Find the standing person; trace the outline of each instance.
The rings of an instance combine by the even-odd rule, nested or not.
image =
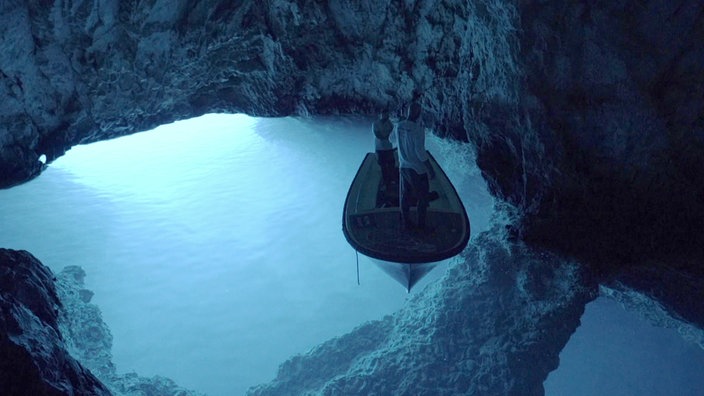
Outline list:
[[[396,170],[396,163],[394,153],[394,149],[390,137],[394,127],[389,118],[389,112],[388,108],[384,108],[379,115],[379,119],[373,123],[373,131],[375,138],[375,148],[378,163],[381,169],[385,188],[388,189],[394,184],[398,184],[398,174]]]
[[[431,179],[435,177],[435,173],[431,165],[425,146],[425,132],[419,122],[422,107],[414,100],[409,106],[406,119],[398,123],[396,127],[397,134],[401,181],[400,186],[401,213],[402,225],[407,229],[413,228],[413,224],[409,217],[412,195],[417,199],[418,227],[422,229],[425,228],[426,213],[429,202],[429,185],[428,174]]]

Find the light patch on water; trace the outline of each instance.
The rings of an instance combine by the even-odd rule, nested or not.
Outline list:
[[[262,149],[262,139],[256,135],[255,126],[258,119],[243,115],[210,114],[204,117],[176,122],[158,127],[148,133],[140,133],[111,140],[75,147],[52,164],[52,168],[72,174],[75,181],[100,192],[135,202],[172,202],[181,198],[185,189],[194,190],[206,178],[217,171],[218,162],[225,166],[234,162],[239,157],[244,157]]]
[[[249,386],[272,380],[278,365],[291,356],[400,308],[408,297],[404,289],[360,255],[361,285],[356,285],[355,255],[341,233],[341,214],[346,192],[365,153],[373,148],[369,119],[256,119],[241,115],[210,115],[158,127],[155,131],[74,148],[67,155],[53,162],[40,178],[0,193],[0,247],[28,250],[57,272],[67,265],[81,265],[87,272],[86,287],[96,292],[94,298],[114,336],[113,353],[118,372],[136,371],[143,376],[160,375],[172,378],[182,386],[216,395],[242,394]],[[581,326],[561,355],[562,366],[545,382],[546,394],[672,394],[700,394],[701,351],[692,350],[675,335],[635,320],[601,298],[588,306]],[[475,165],[470,145],[442,140],[428,134],[428,146],[457,189],[468,211],[474,236],[488,227],[494,204]],[[444,273],[446,262],[421,281],[416,291]]]
[[[241,115],[210,115],[159,127],[150,132],[73,148],[32,182],[2,192],[1,223],[10,225],[0,235],[2,246],[29,250],[56,272],[67,265],[79,265],[87,271],[86,287],[96,292],[94,298],[114,336],[113,356],[119,372],[135,371],[143,376],[160,375],[172,378],[181,386],[217,395],[242,394],[250,386],[271,380],[278,365],[293,354],[301,353],[368,320],[377,319],[400,308],[408,296],[403,288],[360,255],[361,285],[356,286],[355,251],[345,242],[341,229],[342,208],[348,188],[366,152],[374,149],[369,119],[257,119]],[[471,218],[473,235],[478,232],[493,203],[464,148],[429,137],[429,147],[456,185]],[[413,290],[419,290],[443,273],[446,268],[437,268]]]

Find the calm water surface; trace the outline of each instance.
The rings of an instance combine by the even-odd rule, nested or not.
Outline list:
[[[355,254],[341,235],[341,212],[347,189],[365,153],[373,148],[369,120],[351,119],[258,119],[237,115],[210,115],[160,127],[150,132],[76,148],[52,164],[42,176],[27,184],[0,192],[0,218],[5,226],[0,231],[0,246],[28,250],[57,272],[67,265],[81,265],[87,272],[86,282],[114,336],[113,356],[119,373],[134,371],[144,376],[161,375],[174,379],[179,385],[213,395],[240,395],[249,387],[272,379],[279,364],[289,357],[350,330],[366,321],[380,318],[402,306],[407,296],[405,290],[360,255],[361,285],[356,284]],[[600,299],[588,306],[582,325],[561,355],[561,367],[546,380],[547,395],[599,394],[604,395],[647,394],[704,394],[700,373],[704,371],[703,350],[682,340],[674,331],[656,328]],[[429,137],[428,146],[455,184],[471,217],[473,236],[487,227],[493,202],[477,170],[469,147]],[[442,275],[449,263],[434,270],[415,290]]]
[[[587,305],[579,327],[560,354],[560,367],[549,375],[544,384],[546,396],[595,396],[703,396],[704,390],[704,350],[695,343],[685,341],[675,330],[654,326],[637,314],[626,310],[613,300],[601,297]]]
[[[341,213],[347,190],[366,152],[373,148],[369,121],[341,119],[319,120],[281,119],[256,119],[239,115],[211,115],[163,126],[151,132],[75,148],[52,164],[38,180],[3,192],[1,215],[16,231],[2,234],[2,246],[28,250],[57,272],[67,265],[80,265],[87,271],[86,287],[96,292],[93,301],[100,307],[114,337],[114,360],[119,372],[135,371],[143,376],[161,375],[175,379],[179,385],[216,395],[242,394],[251,385],[272,380],[279,364],[292,355],[347,332],[366,321],[379,318],[400,308],[407,296],[405,289],[360,256],[361,286],[356,283],[355,253],[341,234]],[[476,232],[487,224],[492,204],[467,148],[429,137],[429,146],[463,195]],[[442,274],[447,266],[439,267],[416,290]]]

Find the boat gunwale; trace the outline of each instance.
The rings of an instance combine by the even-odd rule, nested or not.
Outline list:
[[[454,186],[445,172],[429,151],[426,151],[435,168],[440,171],[447,184],[451,189],[459,204],[461,211],[449,211],[452,213],[458,213],[462,217],[465,229],[464,236],[452,248],[442,252],[441,254],[430,254],[414,253],[415,257],[409,255],[401,256],[397,254],[386,254],[377,250],[366,248],[363,244],[359,243],[348,228],[347,218],[349,217],[348,210],[350,199],[354,189],[352,188],[362,176],[362,171],[366,164],[370,156],[374,156],[375,153],[368,152],[365,156],[356,173],[346,197],[343,209],[342,227],[344,236],[350,245],[357,251],[369,257],[380,260],[402,264],[416,264],[436,262],[444,260],[453,257],[462,252],[467,245],[469,241],[471,233],[470,224],[465,208]]]

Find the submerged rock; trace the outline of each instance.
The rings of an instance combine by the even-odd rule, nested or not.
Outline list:
[[[275,381],[250,389],[250,395],[318,394],[380,394],[449,395],[461,394],[492,395],[540,395],[544,394],[542,384],[549,372],[558,367],[559,353],[577,327],[585,305],[598,295],[596,285],[584,278],[577,262],[544,251],[532,249],[520,243],[509,243],[498,230],[481,234],[441,281],[414,295],[402,310],[381,320],[362,325],[347,335],[331,340],[282,364]]]

